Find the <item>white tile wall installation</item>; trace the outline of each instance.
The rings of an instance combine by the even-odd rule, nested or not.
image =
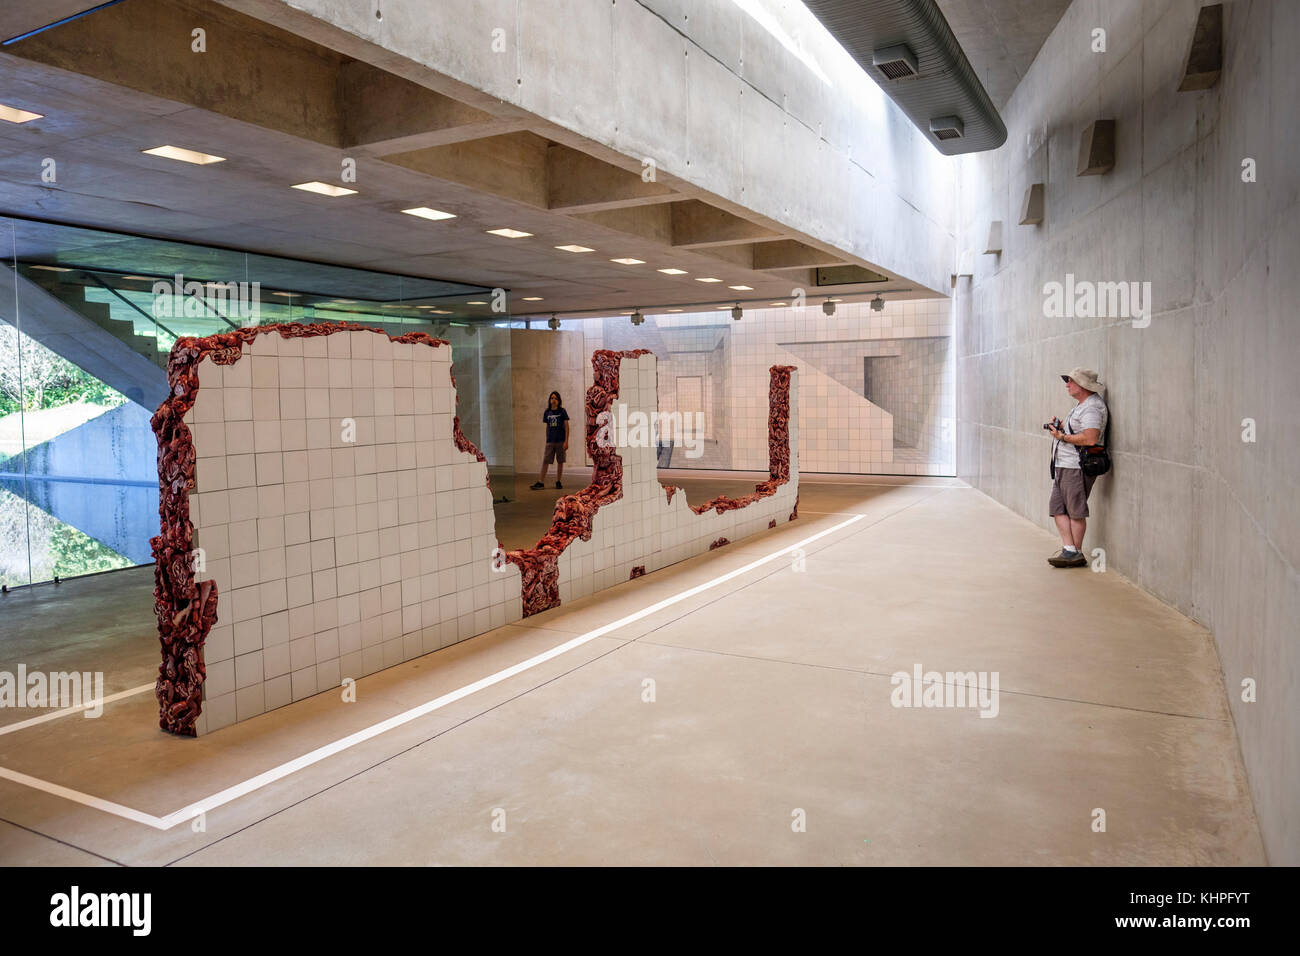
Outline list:
[[[592,519],[591,540],[575,539],[559,558],[559,587],[561,603],[628,580],[633,568],[644,565],[647,573],[709,550],[720,537],[732,542],[767,528],[774,518],[779,525],[788,521],[798,496],[798,371],[790,373],[789,480],[771,495],[756,500],[744,507],[719,514],[714,510],[698,515],[691,511],[686,495],[678,491],[670,503],[657,475],[656,449],[652,443],[641,447],[618,446],[623,465],[623,494],[620,500],[601,506]],[[614,421],[638,412],[647,415],[657,409],[657,363],[654,354],[620,359],[618,397],[610,409]],[[762,384],[762,427],[766,430],[770,375]],[[769,467],[765,456],[762,469]]]
[[[206,675],[196,733],[203,734],[318,693],[522,618],[520,568],[493,560],[497,543],[487,464],[456,448],[452,437],[455,403],[449,346],[394,342],[376,331],[343,330],[326,335],[287,339],[268,331],[243,346],[241,357],[228,367],[201,360],[197,396],[184,420],[192,432],[197,464],[190,504],[195,549],[202,549],[203,570],[195,576],[218,587],[218,617],[204,644]],[[655,448],[623,448],[623,497],[595,514],[591,541],[575,541],[559,559],[561,602],[628,580],[636,565],[651,571],[708,549],[720,537],[732,541],[790,517],[797,493],[797,423],[791,422],[790,480],[774,494],[733,512],[695,516],[681,492],[669,503],[656,475]],[[653,355],[621,361],[619,403],[631,411],[654,411],[657,401]],[[792,375],[790,409],[797,409],[797,390]]]
[[[371,331],[341,331],[329,335],[286,339],[270,332],[245,345],[240,359],[227,367],[201,361],[197,399],[186,420],[193,432],[197,458],[196,489],[190,496],[195,548],[203,548],[206,574],[218,587],[218,619],[205,641],[204,704],[195,728],[200,734],[339,686],[343,677],[358,678],[521,618],[519,569],[494,570],[492,556],[497,545],[486,465],[454,446],[450,347],[397,343]]]
[[[641,342],[665,358],[677,362],[679,350],[709,348],[709,360],[725,397],[713,412],[729,445],[709,457],[706,466],[758,471],[767,467],[766,402],[768,369],[775,364],[798,365],[802,381],[800,461],[807,472],[925,475],[955,475],[951,424],[956,414],[952,349],[945,349],[941,364],[924,377],[920,393],[901,407],[918,436],[924,428],[925,440],[896,441],[893,412],[872,403],[861,394],[862,361],[874,341],[952,337],[953,331],[951,300],[937,299],[887,300],[884,311],[872,311],[867,303],[838,303],[834,317],[824,315],[821,305],[746,310],[741,321],[733,321],[727,311],[648,315],[643,326],[632,328],[627,317],[619,316],[582,323],[587,348],[627,348]],[[824,368],[808,358],[822,353],[848,358],[855,368],[855,387],[848,387],[830,364]],[[722,346],[715,349],[697,342],[702,328],[722,336]],[[705,467],[674,454],[673,467]]]

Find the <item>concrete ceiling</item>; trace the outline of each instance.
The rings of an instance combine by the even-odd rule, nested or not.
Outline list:
[[[404,64],[370,64],[217,4],[195,0],[129,0],[3,48],[0,58],[0,101],[45,114],[38,122],[0,127],[0,209],[11,214],[400,274],[510,289],[513,314],[577,313],[731,301],[788,301],[793,288],[850,299],[903,289],[895,298],[934,296],[931,291],[665,176],[643,183],[637,163],[497,101],[453,96],[395,72]],[[1004,74],[1014,86],[1066,5],[1065,0],[940,0],[954,30],[999,106],[1009,94],[990,79]],[[356,195],[330,199],[288,188],[309,179],[338,184],[343,158],[356,161]],[[195,166],[145,155],[140,150],[166,143],[227,156],[223,163]],[[32,28],[37,5],[25,0],[5,8],[4,35]],[[455,212],[457,218],[434,223],[400,213],[415,205]],[[194,56],[187,43],[194,22],[206,25],[208,51]],[[534,233],[526,239],[505,239],[485,232],[503,226]],[[63,17],[88,5],[62,2],[43,6]],[[41,180],[46,159],[56,161],[56,182]],[[574,254],[555,249],[564,243],[591,247],[595,252]],[[612,263],[615,256],[643,259],[642,266]],[[683,269],[687,275],[664,276],[662,268]],[[140,43],[141,36],[177,41]]]
[[[104,4],[108,0],[5,0],[0,7],[0,43],[87,11]]]
[[[1047,37],[1055,27],[1072,0],[937,0],[938,5],[989,96],[999,109],[1003,107],[1037,55]]]

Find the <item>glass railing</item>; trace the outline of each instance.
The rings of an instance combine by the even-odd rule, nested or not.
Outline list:
[[[165,371],[171,349],[179,337],[201,337],[249,325],[347,322],[383,329],[393,336],[419,329],[451,343],[462,430],[486,455],[494,484],[513,485],[513,429],[508,300],[502,290],[109,233],[19,219],[0,219],[0,247],[10,287],[0,297],[0,585],[6,588],[150,562],[149,537],[158,533],[156,446],[149,419],[166,390]],[[138,365],[131,352],[155,366]]]

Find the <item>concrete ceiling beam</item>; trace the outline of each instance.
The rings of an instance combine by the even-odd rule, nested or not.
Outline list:
[[[782,238],[780,233],[702,201],[692,199],[674,203],[672,207],[672,245],[677,248],[694,249],[732,245],[747,241],[768,241]]]
[[[6,46],[6,53],[331,146],[341,146],[338,83],[345,56],[221,6],[168,0],[132,0]],[[176,43],[150,43],[148,37],[176,36]],[[193,31],[202,29],[202,51],[196,51]]]
[[[500,118],[389,72],[360,61],[350,61],[341,66],[338,77],[339,116],[341,125],[340,141],[345,148],[356,148],[375,156],[408,152],[522,131],[527,128],[523,120]]]
[[[525,131],[385,156],[385,161],[443,180],[541,209],[548,209],[547,158],[548,142],[535,134]]]
[[[562,144],[551,143],[548,149],[546,166],[549,209],[561,212],[598,212],[630,207],[671,202],[681,197],[672,187],[654,181],[647,181],[641,174],[624,169]]]
[[[778,241],[755,244],[753,258],[754,268],[761,271],[775,271],[845,265],[845,260],[841,257],[790,238]]]
[[[618,209],[576,214],[573,218],[663,245],[671,245],[672,235],[671,206],[663,204],[628,207]]]

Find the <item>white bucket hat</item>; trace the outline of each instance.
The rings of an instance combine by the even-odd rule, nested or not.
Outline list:
[[[1098,379],[1097,374],[1094,370],[1077,367],[1066,373],[1060,373],[1063,381],[1072,379],[1076,384],[1089,391],[1097,393],[1104,392],[1106,387]]]

